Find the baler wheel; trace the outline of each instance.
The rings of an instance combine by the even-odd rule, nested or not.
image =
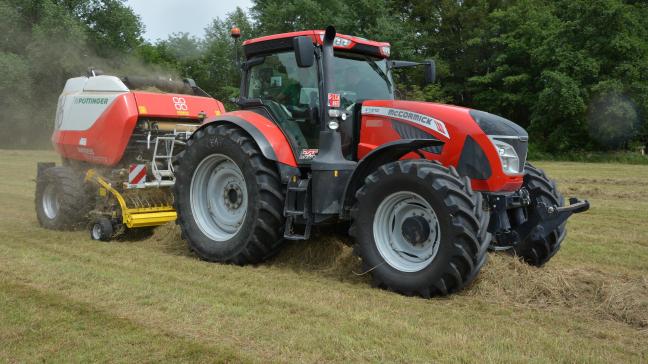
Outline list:
[[[394,161],[381,167],[365,179],[365,185],[356,192],[357,203],[352,210],[353,224],[349,232],[355,239],[354,252],[362,259],[363,271],[370,273],[376,286],[408,295],[419,295],[425,297],[446,295],[460,290],[473,280],[487,259],[487,251],[491,238],[487,230],[490,215],[484,211],[482,195],[472,191],[469,179],[460,177],[455,168],[447,168],[437,163],[421,160]]]
[[[99,217],[95,222],[92,227],[91,232],[91,239],[95,240],[107,242],[111,240],[114,234],[114,228],[112,223],[109,219],[104,217]]]
[[[37,218],[41,226],[49,229],[58,230],[70,230],[84,226],[86,222],[86,218],[91,206],[89,197],[83,181],[83,177],[72,168],[64,166],[55,166],[44,170],[37,178],[35,201]]]
[[[238,127],[214,123],[194,133],[176,167],[175,206],[178,216],[176,223],[180,226],[183,239],[187,240],[191,249],[203,260],[243,265],[260,262],[275,254],[283,239],[282,229],[284,224],[283,209],[284,198],[276,165],[265,158],[252,138]]]
[[[521,258],[527,263],[531,265],[540,267],[550,260],[559,250],[566,235],[566,223],[556,229],[546,238],[542,240],[538,240],[528,239],[519,243],[512,249],[512,253]],[[525,166],[525,173],[523,186],[529,191],[530,197],[551,206],[556,205],[563,206],[564,202],[564,198],[557,188],[556,182],[548,178],[543,170],[528,163]],[[530,214],[536,213],[532,210],[526,212]]]

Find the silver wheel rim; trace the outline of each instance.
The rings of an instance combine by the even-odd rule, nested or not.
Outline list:
[[[379,205],[374,216],[373,225],[373,235],[376,246],[380,254],[387,264],[396,269],[403,272],[417,272],[425,268],[434,260],[439,248],[441,237],[440,225],[436,214],[428,202],[418,194],[407,191],[400,191],[387,196]],[[405,220],[412,217],[421,218],[427,222],[429,229],[429,234],[426,239],[418,244],[414,244],[407,240],[403,234],[402,227]]]
[[[101,226],[98,224],[100,223],[95,223],[92,229],[92,236],[94,240],[100,240],[101,238]]]
[[[194,172],[191,184],[190,196],[192,213],[195,221],[201,232],[214,241],[225,241],[230,239],[238,233],[246,217],[248,199],[245,179],[240,169],[233,160],[223,154],[212,154],[201,161]]]
[[[58,215],[60,207],[59,194],[54,185],[49,183],[45,188],[43,192],[42,203],[43,210],[47,218],[51,220],[56,218]]]

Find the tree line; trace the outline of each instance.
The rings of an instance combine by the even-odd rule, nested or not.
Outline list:
[[[638,0],[336,0],[254,0],[249,12],[238,9],[222,19],[214,19],[201,38],[178,32],[156,41],[143,40],[144,24],[122,0],[0,0],[0,70],[0,106],[4,112],[0,121],[3,127],[2,146],[32,145],[47,139],[51,132],[57,97],[67,78],[83,74],[89,65],[120,74],[156,74],[168,77],[192,77],[204,89],[224,102],[238,95],[239,74],[233,61],[236,47],[228,32],[234,24],[241,29],[242,40],[262,35],[305,29],[321,29],[330,24],[335,25],[339,32],[392,43],[392,59],[416,60],[435,59],[438,70],[438,82],[421,88],[422,75],[415,71],[400,72],[395,79],[402,98],[451,103],[492,112],[512,120],[529,130],[533,150],[550,153],[564,153],[577,150],[611,150],[626,149],[648,143],[648,4]]]

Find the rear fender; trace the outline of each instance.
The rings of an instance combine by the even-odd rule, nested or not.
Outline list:
[[[366,177],[378,168],[383,165],[400,159],[411,152],[428,147],[444,145],[444,142],[434,139],[402,139],[385,144],[373,150],[369,153],[360,161],[350,177],[344,192],[344,201],[341,218],[347,218],[346,214],[353,205],[356,192],[364,183]]]
[[[240,128],[244,131],[255,141],[264,157],[269,160],[277,162],[278,167],[283,182],[287,182],[291,176],[300,174],[291,146],[286,137],[281,130],[276,124],[264,117],[256,113],[248,111],[236,111],[229,112],[213,118],[207,119],[196,131],[203,129],[209,125],[216,124],[229,124],[234,125]]]

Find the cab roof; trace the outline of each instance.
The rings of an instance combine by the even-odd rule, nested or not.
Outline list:
[[[301,31],[277,34],[247,40],[243,42],[244,53],[247,58],[266,53],[274,53],[293,49],[292,38],[299,36],[309,36],[315,45],[322,45],[325,32],[324,30],[307,30]],[[390,53],[390,43],[373,41],[358,37],[337,33],[334,42],[334,48],[351,52],[365,54],[381,58],[388,58]]]

